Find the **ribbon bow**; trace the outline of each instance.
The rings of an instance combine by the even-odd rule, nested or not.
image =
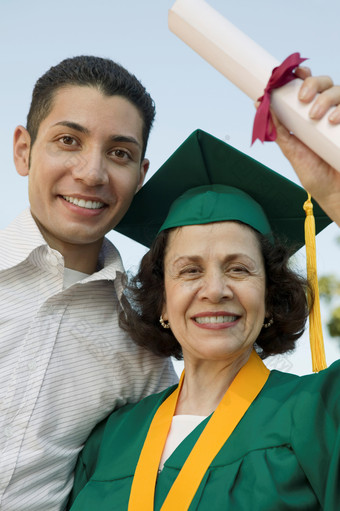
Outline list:
[[[293,53],[284,60],[279,66],[274,68],[263,95],[258,100],[260,103],[255,116],[253,128],[252,143],[253,144],[257,138],[262,141],[272,141],[276,140],[276,130],[272,121],[272,117],[270,111],[270,99],[271,91],[282,86],[296,78],[296,76],[292,73],[295,68],[307,59],[300,57],[300,53]]]

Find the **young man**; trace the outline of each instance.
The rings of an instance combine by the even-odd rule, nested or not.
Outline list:
[[[0,234],[0,288],[1,292],[0,351],[1,448],[0,467],[0,508],[4,511],[62,510],[72,484],[72,472],[80,448],[94,426],[113,409],[129,401],[134,401],[177,381],[170,361],[158,358],[136,346],[118,326],[124,269],[118,251],[104,236],[116,226],[127,210],[134,195],[142,185],[149,165],[144,153],[155,113],[153,101],[138,80],[123,68],[110,60],[92,57],[76,57],[62,62],[39,79],[34,90],[26,128],[17,126],[14,136],[14,160],[18,173],[28,177],[30,207]]]

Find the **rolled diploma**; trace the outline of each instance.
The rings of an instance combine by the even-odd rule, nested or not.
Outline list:
[[[177,0],[169,12],[168,22],[170,30],[180,38],[252,99],[255,102],[263,93],[274,67],[278,66],[280,62],[238,29],[203,0]],[[271,101],[272,107],[281,122],[302,141],[340,173],[340,125],[336,126],[330,125],[326,117],[318,121],[310,120],[308,113],[312,104],[303,104],[298,99],[298,91],[302,82],[299,78],[272,92]]]

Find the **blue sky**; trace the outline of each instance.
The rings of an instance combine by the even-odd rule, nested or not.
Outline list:
[[[167,29],[168,10],[173,4],[174,0],[99,0],[95,2],[80,0],[51,2],[47,0],[0,0],[0,53],[2,72],[0,103],[0,146],[2,161],[0,185],[3,192],[0,222],[0,228],[5,227],[27,204],[27,180],[17,175],[12,160],[12,133],[17,124],[25,125],[32,89],[37,78],[50,67],[64,58],[80,54],[91,54],[111,58],[119,62],[138,77],[150,92],[156,103],[157,117],[150,139],[147,155],[151,162],[150,176],[193,130],[200,128],[227,142],[296,182],[297,178],[275,144],[271,143],[250,145],[254,109],[252,101]],[[340,4],[337,0],[287,0],[283,1],[263,0],[256,2],[249,0],[208,0],[209,4],[280,61],[296,50],[309,59],[308,64],[315,74],[330,74],[336,83],[340,83],[340,69],[338,65]],[[340,230],[333,224],[317,237],[319,274],[339,272],[340,248],[333,242]],[[296,354],[277,361],[275,366],[299,373],[311,372],[307,336],[303,336]],[[134,268],[144,252],[143,247],[138,246],[113,232],[110,237],[120,250],[127,268]],[[335,341],[328,339],[325,332],[328,363],[340,356]],[[303,267],[305,258],[300,253],[298,261]]]

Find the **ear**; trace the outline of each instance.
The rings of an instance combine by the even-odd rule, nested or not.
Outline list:
[[[148,170],[149,168],[150,163],[148,159],[143,159],[140,169],[140,177],[138,185],[135,193],[137,193],[139,191],[143,184]]]
[[[270,308],[266,306],[265,309],[265,319],[270,319],[268,318],[272,317],[272,313]]]
[[[167,312],[166,303],[164,303],[162,307],[162,313],[161,311],[162,316],[165,321],[168,321],[168,317]]]
[[[27,130],[22,126],[17,126],[14,132],[13,143],[13,157],[17,172],[22,176],[27,176],[29,172],[29,159],[31,144],[31,139],[29,134]]]

